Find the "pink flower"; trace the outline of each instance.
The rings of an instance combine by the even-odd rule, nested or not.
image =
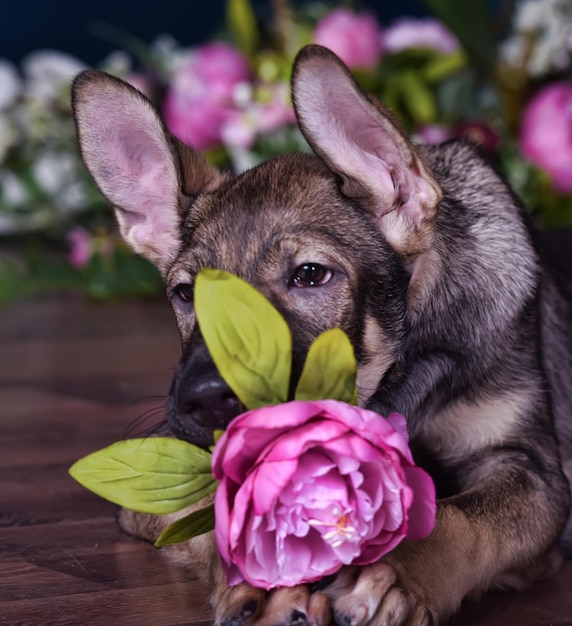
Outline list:
[[[86,229],[78,226],[69,231],[67,235],[67,239],[70,249],[68,259],[71,265],[77,268],[82,268],[88,263],[94,252],[93,237]]]
[[[212,43],[197,48],[191,55],[188,61],[175,73],[163,105],[163,114],[167,125],[172,132],[183,141],[199,149],[209,148],[220,143],[221,128],[230,115],[235,111],[234,94],[235,88],[241,83],[249,80],[250,74],[247,61],[237,50],[223,43]]]
[[[429,48],[447,54],[454,52],[459,48],[458,40],[442,23],[437,20],[429,18],[424,19],[408,18],[402,18],[395,21],[383,34],[383,45],[385,52],[396,53],[409,48]]]
[[[550,85],[539,91],[528,104],[523,115],[520,132],[520,145],[522,153],[526,158],[549,174],[556,189],[564,193],[572,192],[572,82],[558,82]]]
[[[229,584],[233,585],[245,580],[254,586],[268,589],[314,581],[335,572],[344,564],[364,564],[375,562],[404,539],[422,539],[432,531],[435,515],[435,493],[432,480],[424,471],[415,466],[408,446],[405,419],[394,413],[386,420],[373,412],[333,400],[317,401],[297,401],[265,407],[242,414],[233,421],[216,446],[213,459],[213,475],[221,481],[215,495],[216,538],[220,556]]]
[[[288,124],[294,124],[296,120],[293,108],[289,99],[289,89],[287,83],[278,83],[268,88],[269,101],[261,102],[253,100],[246,103],[242,109],[235,112],[226,120],[221,129],[221,138],[224,144],[229,147],[235,147],[247,149],[251,147],[255,141],[258,134],[273,132]]]
[[[338,55],[350,68],[374,69],[381,57],[381,29],[374,15],[370,14],[364,14],[358,15],[347,9],[340,8],[333,11],[319,22],[314,33],[314,42],[328,48]]]

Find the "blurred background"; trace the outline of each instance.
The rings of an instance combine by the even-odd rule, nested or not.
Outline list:
[[[543,229],[572,225],[572,2],[568,0],[338,0],[295,1],[281,0],[211,0],[205,3],[149,0],[136,3],[101,0],[96,3],[55,0],[50,3],[22,0],[4,8],[0,29],[0,304],[39,293],[69,291],[100,299],[153,296],[162,292],[159,276],[147,262],[131,253],[118,237],[112,210],[94,185],[80,159],[70,103],[70,82],[82,70],[93,66],[123,78],[150,98],[175,136],[203,153],[211,163],[238,173],[277,153],[308,149],[295,124],[289,94],[290,70],[296,51],[313,41],[329,47],[346,62],[363,88],[391,107],[415,142],[436,143],[463,137],[475,144],[514,188],[534,222]]]
[[[118,2],[114,0],[99,0],[95,2],[79,2],[72,0],[54,0],[47,2],[36,0],[22,0],[9,3],[3,10],[3,17],[0,23],[0,56],[18,62],[31,51],[40,48],[55,48],[77,56],[89,64],[95,65],[118,46],[106,40],[103,25],[113,26],[142,40],[149,43],[162,33],[168,33],[184,46],[199,43],[215,35],[224,25],[226,5],[225,0],[210,0],[206,2],[182,2],[178,0],[149,0]],[[421,0],[403,0],[396,2],[385,0],[366,0],[359,5],[374,11],[383,24],[399,15],[425,15],[428,10]],[[267,0],[253,0],[252,4],[261,18],[268,17],[272,4]],[[301,0],[296,5],[308,5],[317,3]]]

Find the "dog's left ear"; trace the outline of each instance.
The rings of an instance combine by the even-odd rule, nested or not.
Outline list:
[[[362,91],[345,65],[328,49],[315,45],[304,47],[295,61],[292,82],[292,93],[297,119],[302,132],[315,153],[325,161],[329,168],[341,177],[341,191],[373,215],[387,241],[401,254],[411,260],[429,247],[438,204],[442,197],[441,189],[415,149],[401,132],[386,110]]]

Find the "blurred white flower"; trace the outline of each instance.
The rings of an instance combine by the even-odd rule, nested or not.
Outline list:
[[[63,88],[69,88],[72,80],[77,74],[87,68],[85,64],[76,58],[62,52],[50,50],[41,50],[28,55],[23,61],[22,65],[24,74],[26,80],[25,84],[26,96],[43,101],[55,99],[60,95]]]
[[[517,7],[513,23],[514,34],[500,45],[500,57],[509,65],[519,67],[526,63],[526,69],[531,76],[540,76],[554,70],[563,70],[571,64],[572,54],[572,2],[568,0],[521,0]]]
[[[56,194],[76,178],[76,160],[71,153],[61,153],[47,152],[40,155],[32,167],[32,173],[37,183],[42,190],[49,194]]]
[[[78,175],[78,162],[73,153],[43,152],[32,166],[32,174],[39,187],[46,195],[50,196],[53,208],[66,212],[80,210],[86,207],[89,194],[84,181]]]
[[[7,169],[0,169],[0,199],[3,205],[7,207],[19,207],[25,204],[30,199],[29,192],[17,176],[11,171]]]
[[[15,66],[10,62],[0,58],[0,111],[7,109],[15,104],[22,92],[22,82]]]
[[[0,163],[1,165],[9,149],[10,148],[17,143],[18,135],[13,121],[6,115],[0,111]]]

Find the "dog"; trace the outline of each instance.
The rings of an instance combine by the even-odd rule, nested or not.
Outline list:
[[[363,567],[343,567],[337,576],[313,587],[301,586],[265,592],[244,583],[230,589],[223,581],[212,533],[168,549],[177,561],[196,564],[210,586],[216,624],[225,625],[409,625],[437,624],[458,610],[463,600],[494,587],[520,587],[556,570],[562,548],[572,548],[569,481],[572,477],[572,272],[564,257],[545,256],[546,241],[532,229],[515,195],[472,144],[458,139],[439,146],[414,146],[381,104],[362,91],[344,64],[329,50],[313,45],[300,50],[293,67],[292,96],[298,124],[314,154],[283,154],[235,177],[211,167],[199,153],[170,135],[150,101],[124,82],[93,69],[80,74],[73,84],[73,106],[83,159],[103,194],[115,208],[121,234],[132,249],[154,263],[163,275],[182,339],[182,354],[167,401],[168,428],[173,435],[205,447],[212,444],[214,430],[224,428],[242,407],[216,371],[196,323],[192,301],[194,277],[201,268],[219,268],[240,276],[261,291],[283,315],[292,330],[294,383],[311,341],[324,330],[338,326],[348,334],[357,354],[359,403],[384,415],[394,411],[406,415],[414,457],[435,478],[439,497],[435,530],[425,541],[404,542],[377,563]],[[122,511],[120,524],[131,534],[152,541],[178,516],[151,516]]]

